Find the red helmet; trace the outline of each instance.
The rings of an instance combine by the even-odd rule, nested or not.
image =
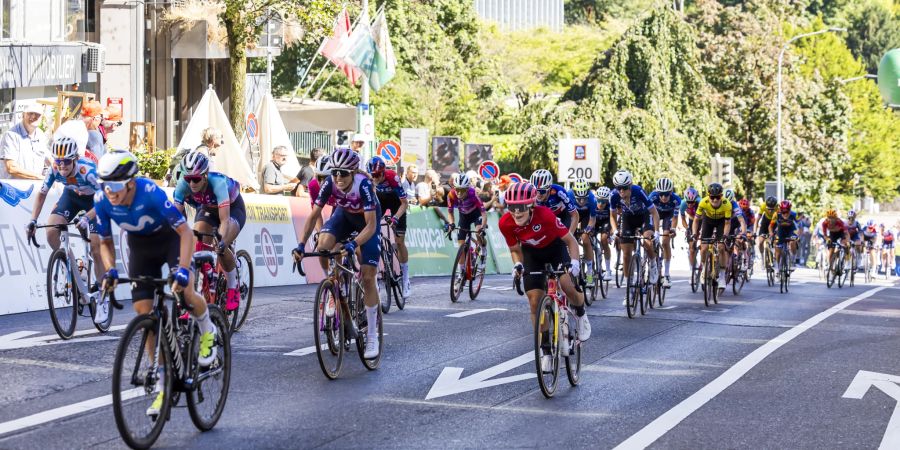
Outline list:
[[[783,212],[787,212],[791,211],[792,205],[790,201],[788,200],[783,200],[780,204],[780,210]]]
[[[748,209],[749,207],[749,201],[745,198],[743,199],[741,199],[738,203],[740,208],[743,209]]]
[[[517,183],[514,183],[505,193],[504,199],[507,204],[528,204],[533,203],[537,195],[536,187],[528,182],[521,182]]]

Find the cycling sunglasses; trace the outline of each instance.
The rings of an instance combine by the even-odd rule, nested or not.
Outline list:
[[[621,192],[622,191],[626,191],[630,189],[630,186],[619,186],[615,188],[616,190]]]
[[[526,204],[511,204],[509,205],[508,206],[508,210],[512,212],[518,213],[528,211],[531,207],[530,205]]]
[[[718,200],[722,199],[722,195],[710,195],[709,198],[711,200]]]
[[[342,169],[332,169],[331,173],[333,177],[347,177],[351,175],[353,171]]]
[[[62,167],[73,165],[76,161],[73,159],[55,159],[55,162],[57,166]]]
[[[204,176],[200,175],[196,175],[198,176],[185,176],[183,177],[186,182],[192,184],[196,184],[201,182]]]
[[[550,189],[548,188],[546,189],[538,189],[536,190],[539,195],[544,195],[548,193]]]
[[[105,181],[101,183],[104,191],[110,193],[117,193],[123,191],[127,186],[128,181]]]
[[[673,193],[669,192],[659,192],[659,196],[667,196],[667,197],[671,195]]]

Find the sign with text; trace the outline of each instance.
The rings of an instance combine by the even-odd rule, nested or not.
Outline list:
[[[418,166],[419,174],[423,174],[427,168],[428,142],[428,130],[424,128],[402,128],[400,131],[400,145],[403,150],[402,155],[402,160],[403,166],[408,166],[414,164]]]
[[[573,181],[578,178],[583,178],[590,182],[600,182],[599,163],[600,143],[600,139],[559,139],[559,150],[557,182],[562,183],[568,181]]]
[[[66,85],[80,83],[82,74],[82,56],[85,47],[81,45],[30,45],[8,45],[0,46],[0,88]]]

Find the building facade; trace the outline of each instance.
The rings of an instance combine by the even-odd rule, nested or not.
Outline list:
[[[564,25],[564,0],[474,0],[475,8],[478,14],[483,20],[498,23],[502,29],[514,31],[544,27],[557,31],[561,31]]]

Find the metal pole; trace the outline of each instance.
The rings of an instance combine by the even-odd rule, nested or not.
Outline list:
[[[361,98],[360,102],[363,104],[368,105],[370,101],[370,95],[368,81],[365,75],[362,76],[361,91]],[[362,0],[362,17],[365,17],[366,22],[368,23],[369,17],[368,19],[369,0]]]

